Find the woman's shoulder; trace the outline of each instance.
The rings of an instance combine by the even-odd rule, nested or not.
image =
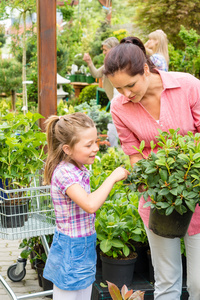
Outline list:
[[[200,80],[193,75],[189,73],[181,72],[170,71],[165,74],[165,76],[169,77],[175,80],[181,84],[188,83],[195,83],[199,85],[200,84]]]

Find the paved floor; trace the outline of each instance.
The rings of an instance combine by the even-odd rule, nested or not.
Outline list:
[[[7,276],[7,271],[8,267],[15,263],[18,257],[22,250],[23,249],[19,249],[20,240],[4,240],[0,239],[0,274],[6,281],[12,289],[16,296],[28,295],[29,294],[43,291],[43,289],[39,286],[38,281],[37,272],[33,269],[31,269],[31,265],[29,260],[27,261],[26,270],[26,275],[22,281],[20,282],[12,282]],[[0,283],[0,300],[10,300],[10,298],[5,290]],[[44,297],[36,297],[38,298],[33,298],[31,299],[39,300],[44,299],[48,300],[50,298]]]

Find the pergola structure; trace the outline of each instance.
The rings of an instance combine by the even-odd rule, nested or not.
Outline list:
[[[46,118],[53,114],[57,114],[57,54],[56,31],[56,5],[58,4],[57,0],[37,0],[37,22],[38,48],[37,52],[38,58],[38,99],[39,113],[45,117],[45,119],[40,119],[40,127],[44,132],[44,122]],[[101,4],[110,8],[112,1],[110,0],[98,0]],[[71,5],[75,5],[79,2],[72,0]]]
[[[37,0],[37,22],[38,48],[37,52],[38,56],[38,101],[39,113],[45,117],[45,119],[52,114],[56,114],[57,110],[57,61],[56,28],[56,0]],[[40,127],[44,132],[44,119],[40,119]]]

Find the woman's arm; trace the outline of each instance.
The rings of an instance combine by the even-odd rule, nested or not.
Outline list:
[[[115,183],[121,180],[125,180],[127,177],[129,173],[127,170],[121,167],[116,168],[111,174],[103,183],[97,190],[89,194],[78,184],[74,184],[67,188],[66,193],[73,201],[85,211],[89,213],[93,213],[97,211],[102,205],[108,196]]]
[[[87,63],[90,70],[91,75],[95,78],[101,78],[103,75],[104,66],[102,66],[98,69],[96,69],[89,54],[87,53],[85,53],[83,59]]]

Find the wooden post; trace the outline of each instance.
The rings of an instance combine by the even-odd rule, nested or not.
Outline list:
[[[37,52],[38,56],[38,101],[39,113],[46,118],[40,120],[40,126],[43,131],[45,130],[44,126],[44,122],[47,117],[53,114],[57,114],[57,56],[56,33],[56,0],[37,0],[37,24],[38,46]]]

